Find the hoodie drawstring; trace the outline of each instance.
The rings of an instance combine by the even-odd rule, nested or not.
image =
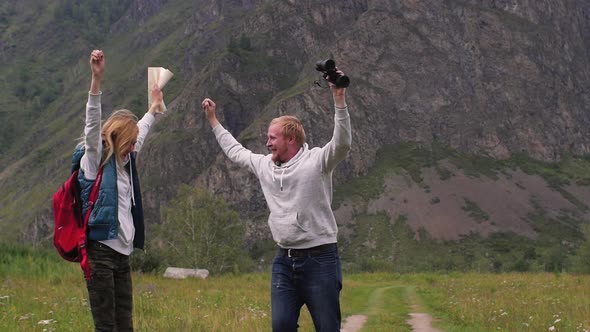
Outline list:
[[[283,176],[286,170],[286,168],[282,168],[282,170],[279,181],[280,186],[280,190],[283,191]],[[274,183],[276,181],[274,170],[279,169],[281,168],[273,165],[272,179]]]
[[[131,195],[132,205],[135,206],[134,188],[133,183],[133,168],[132,161],[133,159],[129,156],[128,155],[130,166],[130,179],[131,191]]]

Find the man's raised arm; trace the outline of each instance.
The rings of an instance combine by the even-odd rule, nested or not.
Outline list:
[[[352,140],[351,127],[350,118],[346,101],[346,88],[337,87],[335,84],[329,82],[334,102],[335,112],[335,120],[333,136],[330,142],[323,147],[324,155],[324,164],[327,171],[333,170],[339,162],[345,159],[351,146]],[[337,69],[337,73],[344,77],[344,73]]]
[[[257,170],[264,155],[259,154],[255,154],[241,145],[220,123],[217,118],[215,113],[216,105],[210,98],[205,98],[202,103],[202,107],[206,115],[206,116],[220,146],[228,158],[242,167],[247,167],[258,176]]]

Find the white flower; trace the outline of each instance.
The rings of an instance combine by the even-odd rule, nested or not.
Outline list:
[[[561,321],[561,319],[557,319],[554,321],[554,325],[555,324]]]
[[[49,320],[42,320],[38,322],[38,325],[46,325],[50,324],[55,320],[51,319],[47,319]]]
[[[549,326],[549,331],[555,331],[556,330],[555,326],[551,326],[550,328]]]

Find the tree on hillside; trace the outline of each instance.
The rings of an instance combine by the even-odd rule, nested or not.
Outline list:
[[[176,199],[170,202],[169,206],[162,209],[163,221],[159,228],[158,237],[166,262],[170,265],[188,268],[204,268],[213,273],[221,273],[239,270],[244,268],[251,263],[249,257],[242,248],[242,239],[244,227],[240,220],[238,213],[230,209],[221,198],[215,197],[203,189],[183,185],[179,189]]]
[[[544,270],[547,272],[562,272],[566,268],[567,264],[567,256],[565,252],[564,248],[558,245],[548,248],[543,257]]]
[[[574,258],[575,263],[574,264],[574,268],[576,272],[590,273],[590,223],[586,223],[581,226],[581,230],[584,236],[585,241],[582,243],[578,249],[577,254]]]

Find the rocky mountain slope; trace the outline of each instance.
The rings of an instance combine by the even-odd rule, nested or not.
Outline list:
[[[560,1],[475,0],[417,1],[355,0],[327,1],[200,0],[189,3],[178,0],[133,0],[121,2],[98,20],[92,10],[85,16],[59,9],[73,1],[52,1],[27,7],[27,1],[10,0],[0,5],[0,74],[2,85],[2,142],[0,165],[0,224],[7,230],[1,239],[34,242],[47,237],[51,229],[50,195],[65,177],[69,155],[83,125],[83,109],[88,81],[87,54],[93,48],[105,49],[109,62],[102,107],[108,111],[125,106],[140,115],[146,107],[145,83],[147,66],[164,66],[176,74],[165,91],[169,112],[159,120],[143,151],[140,164],[148,223],[159,223],[160,212],[183,182],[203,187],[225,198],[249,224],[249,241],[267,237],[265,203],[255,178],[226,161],[200,111],[200,101],[207,96],[216,100],[221,121],[248,148],[263,154],[267,122],[276,115],[291,114],[302,118],[311,146],[323,145],[330,139],[333,116],[329,91],[314,84],[318,77],[314,63],[331,56],[353,81],[348,91],[354,142],[349,158],[338,167],[334,180],[338,189],[355,180],[370,177],[384,147],[409,142],[425,147],[440,143],[452,150],[502,160],[523,153],[546,163],[590,154],[590,3],[584,0]],[[530,198],[537,195],[549,203],[541,206],[555,215],[567,208],[577,220],[588,221],[588,186],[583,177],[566,189],[551,187],[541,176],[518,171],[490,180],[470,176],[455,165],[447,167],[454,176],[443,181],[428,175],[445,165],[444,157],[437,164],[425,165],[421,182],[407,175],[407,168],[383,178],[377,194],[360,202],[345,192],[338,210],[343,236],[352,237],[359,214],[386,213],[392,222],[403,215],[415,231],[424,228],[436,239],[457,239],[461,234],[510,231],[534,238],[536,232],[522,217],[536,210]],[[466,207],[474,204],[488,215],[487,222],[476,223]],[[38,95],[26,89],[40,81]],[[518,191],[520,183],[527,193],[508,195],[502,193]],[[24,92],[12,87],[17,83],[24,86]],[[437,197],[441,204],[429,203]]]

